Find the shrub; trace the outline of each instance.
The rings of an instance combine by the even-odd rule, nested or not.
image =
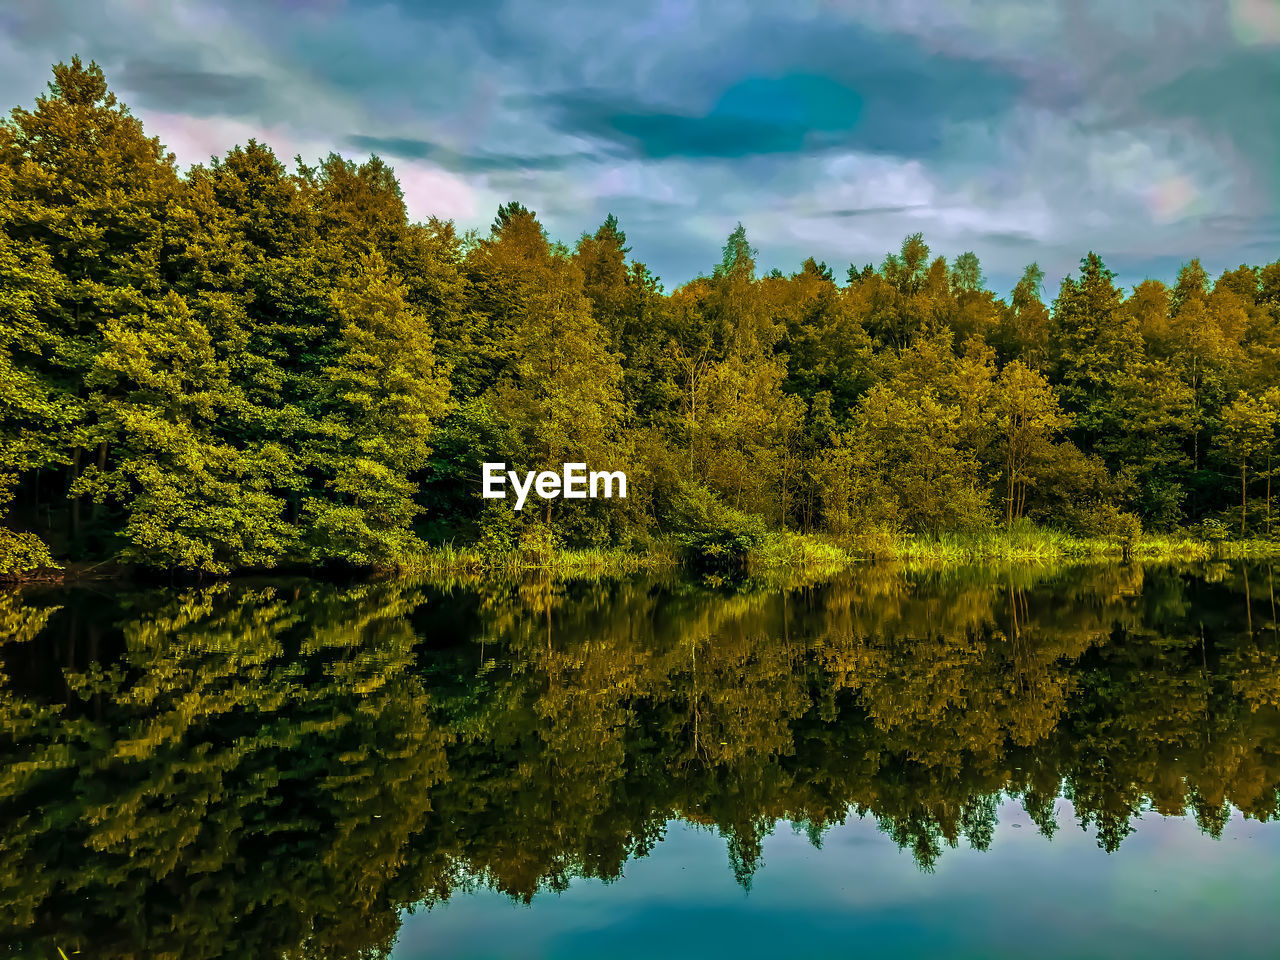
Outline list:
[[[491,502],[487,503],[480,514],[478,547],[482,555],[489,560],[500,558],[513,552],[516,548],[519,536],[521,515],[507,507],[504,500],[501,505]]]
[[[552,528],[540,520],[527,520],[520,526],[518,548],[520,562],[523,566],[548,567],[552,565],[561,546],[560,540]]]
[[[1142,536],[1142,525],[1140,519],[1134,514],[1121,510],[1112,504],[1104,502],[1096,502],[1073,510],[1069,516],[1073,532],[1085,537],[1103,539],[1119,545],[1126,555]]]
[[[1211,543],[1220,543],[1228,539],[1229,533],[1227,526],[1220,520],[1213,518],[1205,518],[1199,525],[1198,533],[1200,538]]]
[[[765,541],[766,531],[763,519],[725,505],[716,494],[701,484],[686,483],[681,485],[672,502],[673,539],[685,552],[693,563],[705,567],[729,569],[743,566],[749,554],[761,548]]]

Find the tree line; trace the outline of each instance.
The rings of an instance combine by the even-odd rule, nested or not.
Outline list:
[[[728,238],[715,269],[669,292],[632,252],[614,216],[571,246],[550,239],[534,213],[515,201],[501,206],[488,232],[460,232],[450,221],[411,222],[392,168],[375,156],[360,164],[336,155],[291,168],[255,140],[185,172],[109,89],[100,67],[75,59],[55,67],[48,92],[0,126],[0,572],[37,566],[54,554],[213,573],[286,564],[393,565],[433,541],[477,541],[499,550],[533,537],[570,545],[644,546],[658,538],[758,540],[769,529],[825,534],[844,542],[1038,524],[1089,536],[1195,526],[1215,535],[1271,535],[1271,479],[1280,431],[1280,262],[1210,275],[1192,259],[1171,285],[1148,279],[1126,293],[1096,253],[1046,302],[1043,270],[1030,264],[1007,300],[990,291],[973,252],[946,260],[913,233],[879,265],[851,266],[839,284],[832,269],[810,257],[795,274],[761,273],[741,225]],[[627,500],[544,503],[518,513],[479,498],[479,463],[500,460],[521,471],[579,462],[628,473]]]

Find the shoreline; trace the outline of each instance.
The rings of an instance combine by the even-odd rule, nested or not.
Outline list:
[[[714,586],[741,577],[790,571],[810,575],[835,575],[860,564],[903,563],[945,567],[992,563],[1021,565],[1185,562],[1219,560],[1262,560],[1280,558],[1280,542],[1261,538],[1206,540],[1184,533],[1142,537],[1128,545],[1106,538],[1083,538],[1039,527],[960,535],[855,538],[842,544],[826,536],[788,532],[770,533],[761,545],[740,556],[718,558],[718,564],[684,553],[672,541],[659,541],[643,549],[608,548],[512,550],[487,555],[478,545],[455,546],[451,544],[427,547],[399,563],[361,568],[338,568],[289,564],[268,568],[246,568],[219,575],[179,570],[156,570],[106,561],[76,561],[15,576],[0,577],[0,588],[33,585],[71,585],[96,582],[136,582],[158,586],[198,584],[253,577],[291,576],[333,580],[415,576],[478,579],[539,574],[555,580],[624,576],[648,572],[678,572]]]

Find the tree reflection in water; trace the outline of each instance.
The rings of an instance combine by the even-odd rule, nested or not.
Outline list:
[[[444,586],[400,581],[340,586],[288,580],[102,594],[84,589],[0,594],[0,881],[2,938],[17,954],[43,957],[80,948],[93,957],[368,956],[389,951],[403,910],[482,885],[524,901],[581,877],[617,880],[627,860],[648,854],[673,818],[714,827],[727,841],[729,865],[744,886],[761,866],[762,841],[782,819],[800,825],[814,843],[851,815],[870,817],[926,871],[957,843],[987,848],[1002,798],[1016,798],[1047,838],[1059,827],[1055,801],[1065,796],[1105,850],[1117,850],[1142,810],[1193,815],[1204,832],[1218,836],[1233,806],[1252,818],[1274,818],[1280,802],[1280,647],[1271,570],[1217,563],[1188,570],[1117,565],[1059,570],[914,570],[875,566],[824,584],[756,584],[729,595],[675,582],[510,583]]]

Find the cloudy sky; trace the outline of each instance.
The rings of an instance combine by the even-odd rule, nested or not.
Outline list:
[[[486,227],[500,201],[518,199],[537,212],[553,236],[570,242],[614,211],[634,248],[670,288],[712,267],[726,234],[741,219],[766,268],[793,271],[810,254],[838,268],[880,259],[907,234],[921,230],[936,253],[978,252],[993,287],[1005,293],[1027,261],[1039,260],[1051,290],[1088,249],[1097,249],[1128,284],[1150,275],[1170,280],[1181,263],[1198,254],[1210,270],[1280,258],[1280,0],[632,0],[624,5],[601,0],[192,0],[4,0],[0,5],[0,103],[30,105],[49,77],[49,65],[77,53],[100,62],[118,93],[186,166],[256,136],[284,157],[380,154],[398,170],[412,216],[452,217],[463,227]]]

